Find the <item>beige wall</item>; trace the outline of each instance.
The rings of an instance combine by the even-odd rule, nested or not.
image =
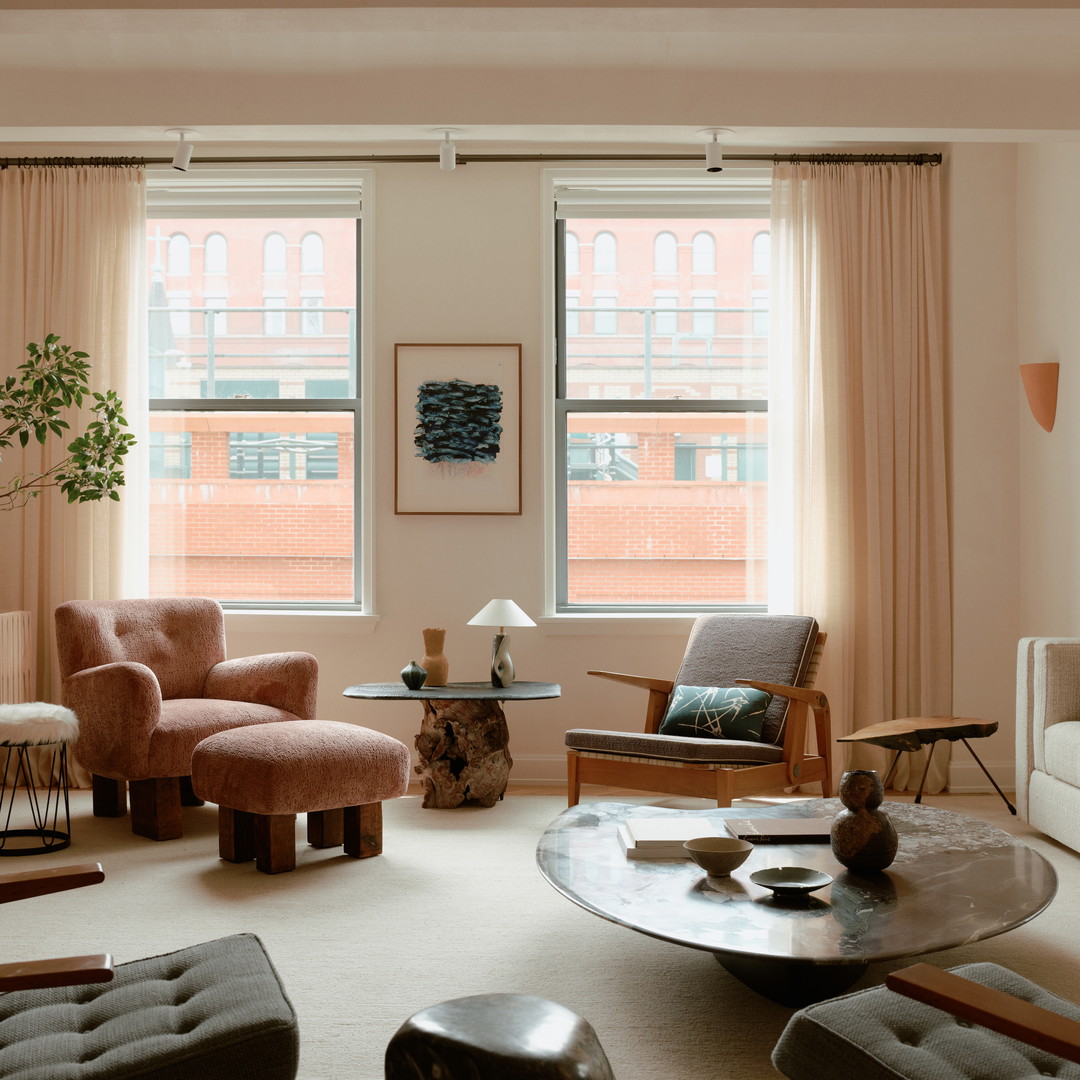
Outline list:
[[[452,680],[483,679],[489,652],[490,631],[464,624],[492,596],[511,596],[536,616],[544,603],[546,330],[542,299],[550,286],[539,165],[467,165],[449,173],[418,165],[377,165],[367,229],[372,233],[371,362],[374,367],[374,617],[229,615],[230,654],[307,648],[321,659],[320,715],[375,726],[411,744],[420,710],[409,704],[351,701],[340,693],[350,683],[390,679],[422,650],[422,627],[445,626]],[[979,750],[997,777],[1011,784],[1013,655],[1020,633],[1073,633],[1078,605],[1072,563],[1078,501],[1068,471],[1077,406],[1065,404],[1049,437],[1022,410],[1017,367],[1016,147],[960,143],[947,150],[950,389],[949,405],[955,636],[955,712],[999,721],[1002,733]],[[434,517],[393,515],[392,346],[399,341],[520,341],[524,348],[524,510],[520,517]],[[592,667],[665,675],[676,668],[690,620],[594,619],[570,624],[556,619],[512,634],[519,677],[561,682],[562,699],[507,706],[516,779],[550,779],[562,776],[562,733],[567,726],[638,723],[643,711],[639,694],[584,675]],[[1020,150],[1021,355],[1034,359],[1066,354],[1077,335],[1077,270],[1071,261],[1080,222],[1071,192],[1080,176],[1080,153],[1073,146]],[[985,787],[961,747],[954,756],[953,785],[964,789]],[[12,524],[0,520],[0,543]]]
[[[1055,427],[1049,434],[1032,419],[1022,392],[1019,396],[1019,460],[1022,483],[1017,507],[1020,541],[1020,635],[1080,636],[1080,487],[1075,466],[1080,458],[1080,405],[1077,376],[1080,347],[1080,226],[1080,146],[1074,143],[1037,145],[1022,148],[1019,159],[1018,200],[1018,259],[1019,339],[1018,362],[1060,362],[1059,393]]]

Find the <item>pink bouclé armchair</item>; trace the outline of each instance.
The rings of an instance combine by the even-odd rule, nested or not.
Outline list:
[[[199,805],[190,787],[191,757],[197,742],[220,731],[253,724],[315,719],[318,669],[316,657],[304,652],[286,652],[226,660],[223,608],[216,601],[202,598],[71,601],[56,608],[55,622],[64,704],[76,713],[81,728],[74,756],[92,774],[94,815],[123,816],[127,806],[125,784],[131,793],[132,832],[158,841],[182,836],[181,805]]]

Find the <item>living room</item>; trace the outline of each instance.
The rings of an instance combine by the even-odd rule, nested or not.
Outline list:
[[[1080,333],[1072,316],[1078,275],[1069,257],[1077,231],[1076,11],[999,7],[991,14],[950,6],[918,11],[700,8],[678,12],[610,7],[597,11],[507,7],[272,10],[227,11],[9,4],[1,15],[0,127],[5,155],[171,155],[171,126],[199,129],[192,175],[201,156],[436,153],[441,122],[459,129],[459,153],[701,154],[699,129],[719,124],[737,131],[740,152],[917,150],[943,153],[947,323],[953,712],[1000,723],[982,758],[995,776],[1012,782],[1016,643],[1024,635],[1074,634],[1079,604],[1072,562],[1080,500],[1067,469],[1075,453],[1068,356]],[[366,355],[374,405],[365,472],[365,594],[362,612],[226,612],[231,656],[302,648],[320,659],[320,718],[366,724],[412,745],[418,717],[411,704],[346,700],[348,685],[390,679],[423,650],[422,628],[445,627],[452,680],[484,678],[492,630],[466,623],[492,596],[512,596],[539,625],[510,631],[519,678],[559,682],[561,699],[508,705],[515,783],[562,783],[564,731],[571,726],[611,726],[640,711],[633,691],[586,677],[590,668],[668,675],[679,665],[691,615],[560,615],[554,611],[551,432],[551,227],[543,197],[546,162],[465,164],[448,173],[431,164],[379,162],[366,167],[370,175],[370,263],[363,272],[370,312]],[[394,514],[393,361],[395,343],[510,342],[522,343],[522,513],[504,516],[416,516]],[[26,577],[36,565],[25,514],[0,518],[0,539],[11,554],[0,587],[2,611],[26,607]],[[1058,421],[1048,434],[1031,418],[1019,379],[1019,363],[1062,362]],[[975,794],[988,785],[960,751],[950,770],[950,790]],[[6,358],[21,357],[24,345],[1,330]],[[34,67],[46,44],[59,79]],[[41,620],[37,641],[50,642],[51,627]]]

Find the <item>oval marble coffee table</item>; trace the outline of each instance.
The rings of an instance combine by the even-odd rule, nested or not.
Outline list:
[[[813,799],[781,806],[687,811],[608,802],[581,804],[564,811],[538,841],[537,860],[542,875],[564,896],[592,913],[642,933],[688,947],[711,951],[725,968],[757,992],[795,1008],[845,991],[872,962],[914,956],[957,946],[1001,934],[1033,918],[1049,904],[1058,888],[1055,871],[1046,859],[1004,831],[980,821],[939,808],[890,802],[885,806],[900,836],[897,858],[884,872],[856,875],[834,860],[829,843],[758,843],[745,863],[728,878],[709,878],[690,860],[628,860],[619,842],[616,827],[629,816],[695,815],[715,822],[725,817],[833,816],[843,807],[838,799]],[[806,898],[780,899],[749,880],[754,871],[773,866],[797,866],[826,871],[834,882]]]

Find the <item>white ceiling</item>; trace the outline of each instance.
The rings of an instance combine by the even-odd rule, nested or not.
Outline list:
[[[55,0],[47,10],[36,0],[0,0],[0,141],[8,153],[40,143],[109,145],[115,152],[161,152],[167,126],[198,128],[200,150],[284,146],[372,152],[430,150],[433,128],[456,126],[461,152],[544,148],[611,152],[648,145],[658,152],[700,144],[699,127],[732,127],[731,150],[846,145],[869,141],[1072,139],[1080,132],[1080,11],[1075,7],[879,7],[870,0],[856,7],[766,6],[612,6],[618,0],[602,0],[594,7],[478,2],[415,6],[287,8],[234,0],[236,6],[175,9],[171,0],[94,10],[83,0]],[[770,89],[783,81],[785,107],[770,104]],[[860,110],[861,96],[876,97],[876,108]]]

